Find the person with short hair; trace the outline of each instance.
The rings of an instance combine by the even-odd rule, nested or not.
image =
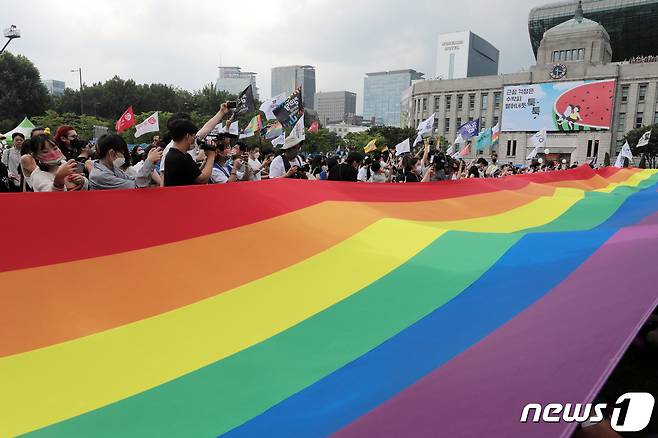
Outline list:
[[[262,181],[262,176],[263,170],[269,168],[272,161],[272,158],[268,156],[262,164],[259,160],[260,156],[260,147],[257,145],[250,145],[247,149],[249,156],[248,161],[248,165],[251,169],[250,176],[250,181]]]
[[[20,172],[19,170],[20,166],[21,150],[25,141],[25,137],[22,133],[16,132],[12,134],[12,140],[13,144],[11,148],[7,149],[3,152],[1,162],[6,166],[8,177],[12,184],[14,191],[20,191]]]
[[[55,142],[67,160],[76,159],[80,152],[80,145],[78,133],[76,131],[71,125],[63,125],[58,128],[55,135]]]
[[[207,184],[210,179],[216,155],[216,151],[210,149],[205,152],[207,157],[206,161],[201,171],[195,161],[189,154],[188,151],[196,146],[197,139],[197,135],[200,131],[192,121],[184,119],[180,119],[175,121],[171,124],[170,129],[173,145],[166,157],[165,161],[166,169],[164,173],[164,187],[193,185],[198,184]]]
[[[363,154],[356,152],[350,152],[347,157],[344,163],[336,165],[330,169],[328,179],[330,181],[357,182],[358,170],[361,164],[364,160]]]
[[[126,142],[122,137],[116,134],[105,134],[98,141],[99,160],[95,161],[89,177],[91,190],[112,190],[141,188],[148,187],[151,180],[151,173],[155,168],[155,164],[160,160],[162,153],[160,149],[152,149],[144,163],[137,174],[134,178],[125,173],[122,168],[130,156]]]

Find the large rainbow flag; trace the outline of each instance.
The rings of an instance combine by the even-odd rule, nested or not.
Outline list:
[[[592,401],[644,320],[658,303],[654,273],[658,250],[658,174],[652,171],[605,169],[596,172],[585,166],[575,170],[490,180],[472,180],[432,184],[381,185],[277,180],[270,182],[139,191],[6,195],[1,198],[3,250],[0,260],[0,436],[71,437],[309,437],[335,435],[342,437],[567,437],[575,425],[519,423],[524,404]]]

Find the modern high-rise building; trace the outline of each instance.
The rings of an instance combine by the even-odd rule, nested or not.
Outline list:
[[[469,31],[441,34],[438,38],[436,73],[436,79],[460,79],[470,77],[494,75],[498,74],[499,50],[479,36]]]
[[[334,123],[343,122],[356,114],[356,94],[348,91],[338,91],[334,92],[319,92],[315,94],[315,110],[317,111],[321,124],[324,126]]]
[[[388,126],[399,127],[401,123],[401,98],[403,94],[410,86],[414,80],[418,80],[423,78],[424,74],[411,69],[405,70],[387,71],[381,72],[367,73],[364,82],[364,101],[363,118],[369,120],[374,118],[376,123]]]
[[[316,86],[315,67],[308,65],[295,65],[291,66],[276,67],[271,70],[271,95],[276,96],[282,93],[291,94],[297,87],[302,86],[302,96],[305,108],[315,109],[315,100]]]
[[[43,82],[46,87],[48,91],[51,95],[59,96],[64,94],[65,90],[65,83],[64,81],[54,80],[44,80]]]
[[[229,67],[219,66],[219,77],[216,84],[217,90],[224,91],[234,95],[238,95],[250,85],[252,85],[253,94],[255,99],[259,99],[258,91],[256,83],[256,73],[250,72],[242,72],[241,67]]]
[[[583,13],[590,19],[601,24],[609,34],[613,57],[613,62],[619,62],[633,58],[658,55],[658,28],[655,17],[658,17],[658,0],[586,0],[582,2]],[[532,9],[529,15],[529,30],[532,47],[536,57],[545,31],[571,19],[578,2],[574,1],[561,1]]]

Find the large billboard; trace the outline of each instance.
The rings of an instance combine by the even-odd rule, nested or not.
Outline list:
[[[501,131],[506,132],[520,131],[525,132],[535,132],[545,129],[550,132],[567,132],[597,130],[610,130],[611,124],[614,98],[615,80],[558,82],[505,87],[503,99],[502,126]]]
[[[436,76],[441,79],[447,80],[452,79],[466,78],[468,75],[468,67],[470,44],[470,32],[465,31],[438,35],[438,48],[437,57]]]

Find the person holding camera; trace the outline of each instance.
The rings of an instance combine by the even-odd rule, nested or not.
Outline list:
[[[169,151],[165,159],[166,170],[164,173],[164,187],[193,185],[198,184],[207,184],[210,179],[216,155],[215,147],[202,145],[206,148],[205,152],[207,159],[202,169],[199,169],[196,162],[188,152],[197,146],[197,135],[200,131],[192,121],[185,119],[179,119],[170,124],[170,132],[173,143],[173,147]]]
[[[274,158],[270,166],[269,179],[285,178],[296,179],[307,179],[306,173],[304,171],[304,165],[299,155],[299,152],[304,143],[303,139],[292,137],[287,137],[284,144],[281,148],[282,154]]]
[[[238,174],[238,170],[241,166],[245,157],[232,157],[230,152],[233,152],[227,137],[221,134],[216,140],[216,155],[211,174],[210,183],[213,184],[220,184],[233,183],[239,181],[240,177]],[[243,180],[245,176],[243,173]]]
[[[155,168],[155,164],[161,159],[162,154],[162,150],[158,148],[151,149],[147,158],[144,163],[140,168],[135,178],[131,177],[121,169],[130,155],[125,140],[117,134],[105,134],[98,141],[99,159],[93,163],[93,168],[89,175],[89,179],[91,190],[110,190],[143,188],[148,187],[151,181],[151,174]]]

